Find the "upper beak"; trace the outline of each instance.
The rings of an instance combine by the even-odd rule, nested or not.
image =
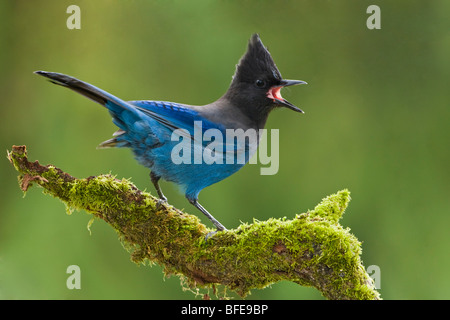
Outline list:
[[[300,80],[281,80],[280,84],[284,87],[288,86],[304,84],[307,84],[307,82]]]
[[[283,98],[282,98],[280,93],[278,92],[282,89],[281,88],[294,85],[307,84],[307,82],[299,80],[281,80],[280,85],[281,86],[274,87],[268,92],[270,93],[269,97],[273,99],[275,103],[279,105],[284,106],[292,110],[297,112],[304,113],[303,111]]]

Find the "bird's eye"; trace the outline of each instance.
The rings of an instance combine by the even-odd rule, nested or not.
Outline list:
[[[261,88],[265,86],[265,84],[266,84],[264,80],[262,80],[258,79],[258,81],[257,79],[255,83],[256,85],[256,86]]]

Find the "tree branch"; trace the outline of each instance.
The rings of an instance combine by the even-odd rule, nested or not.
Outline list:
[[[327,299],[380,299],[379,295],[360,261],[361,244],[350,232],[338,223],[350,200],[349,191],[343,190],[322,200],[314,209],[295,216],[292,220],[272,218],[266,221],[256,221],[252,224],[242,224],[236,229],[218,233],[205,242],[205,236],[209,231],[197,218],[166,204],[157,207],[157,198],[138,189],[128,180],[119,180],[110,175],[93,176],[80,180],[51,165],[43,166],[37,161],[29,163],[25,146],[13,146],[7,157],[20,174],[19,183],[22,190],[26,192],[33,183],[44,188],[44,192],[62,200],[69,210],[82,209],[105,221],[115,229],[124,245],[131,253],[131,259],[137,263],[148,261],[162,265],[165,273],[178,275],[191,287],[210,287],[220,283],[244,297],[254,288],[263,288],[278,281],[287,280],[305,286],[315,286]]]

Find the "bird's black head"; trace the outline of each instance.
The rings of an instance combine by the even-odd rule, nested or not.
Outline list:
[[[292,85],[303,84],[307,82],[296,80],[284,80],[281,75],[269,52],[262,42],[258,34],[254,34],[249,41],[248,49],[237,65],[236,70],[231,84],[226,96],[244,110],[247,114],[251,113],[251,116],[257,116],[258,113],[266,117],[271,110],[276,107],[285,107],[298,112],[303,113],[304,112],[283,98],[280,93],[281,88]]]

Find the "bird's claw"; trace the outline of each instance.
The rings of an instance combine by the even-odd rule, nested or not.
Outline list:
[[[214,230],[216,231],[209,232],[205,237],[205,242],[207,243],[209,238],[215,235],[218,231],[219,230]]]
[[[164,199],[158,199],[156,205],[156,209],[159,210],[163,204],[167,204],[168,203],[166,198],[162,198]]]
[[[227,229],[225,228],[222,230],[217,229],[214,231],[212,231],[208,233],[207,234],[205,237],[205,243],[209,242],[208,241],[208,239],[209,239],[219,232],[222,231],[227,231]]]

